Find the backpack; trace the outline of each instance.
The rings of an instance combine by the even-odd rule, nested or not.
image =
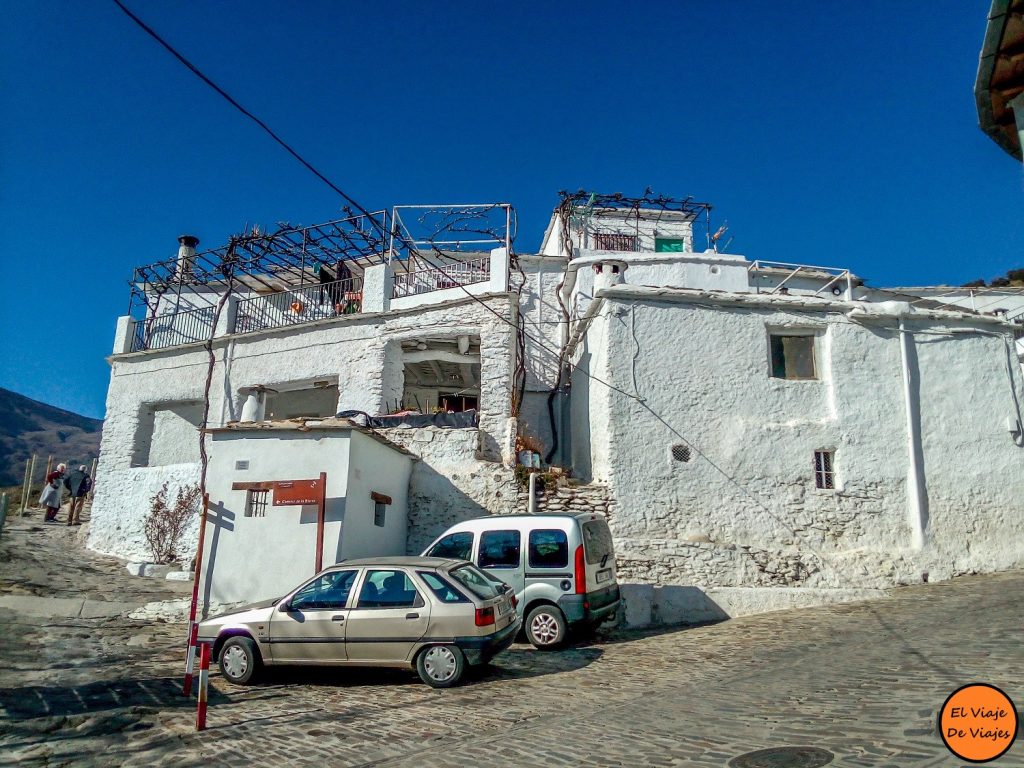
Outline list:
[[[87,474],[82,481],[80,485],[79,491],[81,495],[87,494],[91,491],[92,487],[92,479]]]

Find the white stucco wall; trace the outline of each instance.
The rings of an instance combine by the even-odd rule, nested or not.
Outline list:
[[[345,559],[383,555],[403,555],[406,551],[408,524],[408,496],[411,474],[415,463],[412,458],[360,432],[352,432],[352,459],[350,463],[342,547],[342,554]],[[371,491],[392,497],[392,503],[386,506],[384,527],[376,526],[374,520],[375,503],[370,495]]]
[[[146,465],[150,467],[187,463],[194,463],[200,461],[198,425],[202,422],[202,403],[180,403],[176,404],[157,405],[152,411],[152,432]]]
[[[315,572],[316,506],[269,506],[263,517],[245,517],[246,490],[232,490],[233,482],[316,479],[321,471],[328,474],[323,556],[325,566],[340,559],[350,460],[349,431],[283,432],[275,430],[260,434],[248,430],[216,434],[212,442],[208,482],[210,513],[205,538],[201,584],[201,603],[230,603],[259,600],[277,596]],[[248,470],[235,470],[235,461],[249,461]]]
[[[89,522],[88,547],[99,552],[141,561],[151,561],[153,556],[144,534],[145,521],[151,509],[151,500],[160,490],[164,481],[168,483],[167,499],[172,505],[179,489],[198,482],[200,465],[193,463],[148,468],[124,468],[116,471],[112,477],[102,475],[98,471],[92,510],[99,508],[105,511],[100,515],[92,514]],[[184,533],[178,554],[188,561],[195,554],[198,531],[198,515]]]
[[[753,586],[876,587],[920,579],[924,570],[934,579],[958,573],[1006,568],[1024,561],[1024,452],[1007,431],[1006,420],[1014,411],[1004,339],[970,334],[971,328],[990,331],[994,326],[915,317],[914,321],[928,513],[927,539],[923,551],[913,550],[906,492],[908,460],[900,345],[892,323],[860,326],[838,311],[809,311],[797,308],[651,300],[628,290],[610,293],[580,351],[593,356],[608,383],[636,397],[628,397],[592,381],[573,386],[573,398],[588,387],[587,404],[573,402],[574,449],[583,450],[578,433],[589,431],[592,476],[609,482],[617,505],[613,523],[623,581],[715,587]],[[766,327],[820,328],[820,381],[788,381],[769,377]],[[811,460],[815,449],[835,449],[841,491],[815,489]],[[694,454],[688,463],[674,462],[668,451],[674,443],[689,443]],[[1019,374],[1013,381],[1019,403],[1024,398]],[[610,364],[600,365],[602,350]]]
[[[710,251],[695,253],[629,253],[580,250],[572,263],[576,275],[568,305],[572,318],[580,317],[586,310],[595,292],[595,277],[593,264],[610,259],[626,262],[624,281],[632,285],[668,287],[683,287],[697,289],[742,292],[750,290],[748,271],[750,264],[743,256],[717,253]]]
[[[268,506],[265,517],[245,517],[246,490],[231,490],[233,482],[316,479],[320,472],[327,472],[327,498],[324,533],[323,566],[355,557],[404,553],[406,530],[406,491],[412,458],[359,433],[340,429],[313,429],[305,431],[247,430],[214,433],[208,484],[212,512],[206,533],[202,582],[203,602],[228,603],[259,600],[279,596],[315,571],[317,506]],[[393,497],[383,529],[374,525],[370,489]],[[235,470],[237,460],[249,461],[248,470]]]

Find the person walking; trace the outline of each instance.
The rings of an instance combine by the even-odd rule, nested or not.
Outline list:
[[[69,504],[69,514],[67,526],[81,524],[80,518],[86,496],[92,488],[92,481],[85,465],[81,465],[77,470],[71,472],[64,480],[64,485],[71,493],[71,498]]]
[[[46,476],[43,490],[40,499],[40,505],[46,508],[44,523],[57,523],[56,518],[61,505],[62,491],[62,483],[66,468],[65,464],[61,463]]]

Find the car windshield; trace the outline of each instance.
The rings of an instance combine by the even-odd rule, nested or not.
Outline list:
[[[490,579],[473,565],[467,564],[454,569],[450,572],[451,576],[480,599],[487,600],[500,596],[500,582],[496,582]]]

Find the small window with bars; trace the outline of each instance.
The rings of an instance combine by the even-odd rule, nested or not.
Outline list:
[[[835,489],[835,472],[834,468],[835,452],[831,450],[816,450],[814,453],[814,464],[815,486],[819,489]]]
[[[386,506],[383,502],[375,502],[374,513],[374,525],[378,527],[385,527]]]
[[[248,490],[247,493],[244,517],[262,517],[266,516],[266,512],[270,490]]]
[[[634,252],[638,251],[639,239],[637,235],[614,233],[593,233],[593,249],[598,250],[629,252]]]

